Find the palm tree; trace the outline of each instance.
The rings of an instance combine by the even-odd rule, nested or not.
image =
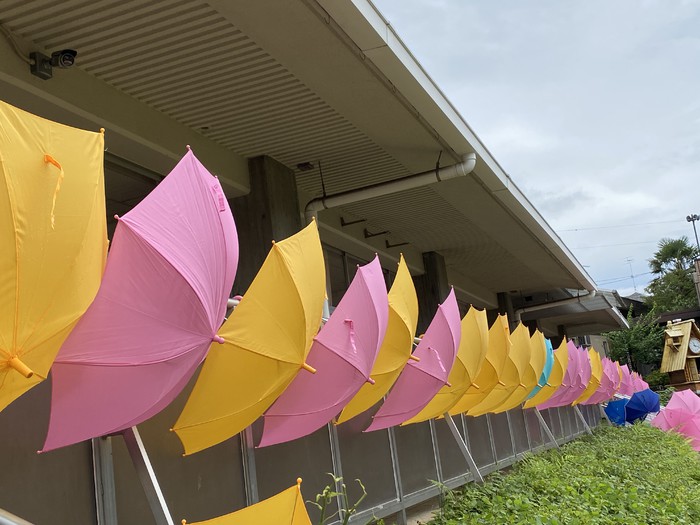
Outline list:
[[[697,248],[690,244],[687,236],[683,236],[678,239],[663,238],[659,241],[657,250],[654,254],[653,258],[649,260],[649,265],[652,272],[656,275],[663,275],[673,271],[684,271],[690,268],[695,260],[700,254]]]

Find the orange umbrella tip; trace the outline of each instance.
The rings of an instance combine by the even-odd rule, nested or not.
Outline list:
[[[105,128],[103,127],[102,126],[99,130],[99,131],[103,136],[105,133]]]
[[[181,521],[181,525],[187,525],[186,519],[182,519]]]
[[[302,482],[302,478],[300,477],[298,477],[296,481],[297,485],[301,485]]]
[[[417,362],[420,362],[420,358],[412,354],[409,357],[409,359]]]

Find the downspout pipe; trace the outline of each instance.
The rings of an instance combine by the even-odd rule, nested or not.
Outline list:
[[[434,183],[467,175],[472,172],[476,164],[476,153],[469,153],[463,157],[462,162],[451,166],[439,168],[408,176],[390,181],[375,184],[311,200],[305,207],[305,218],[307,223],[317,216],[319,211],[398,192],[423,186]]]
[[[542,310],[557,307],[563,305],[588,301],[596,296],[596,290],[591,290],[587,295],[569,298],[561,300],[520,308],[515,310],[514,313],[515,322],[520,322],[522,314],[528,312]]]

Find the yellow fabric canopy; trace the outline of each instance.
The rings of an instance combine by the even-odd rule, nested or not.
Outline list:
[[[496,411],[522,384],[521,379],[530,359],[530,342],[528,329],[520,323],[509,337],[510,344],[504,366],[498,382],[491,392],[477,405],[466,413],[471,416],[477,416]]]
[[[585,401],[596,392],[600,385],[603,372],[602,361],[599,353],[592,347],[588,350],[591,366],[591,377],[586,388],[580,396],[571,405],[576,405]]]
[[[418,317],[418,304],[416,292],[410,273],[403,257],[401,255],[396,276],[388,295],[389,305],[389,315],[387,328],[383,342],[371,372],[370,377],[374,380],[374,384],[365,383],[337,418],[338,425],[356,416],[375,405],[387,393],[401,373],[411,355]]]
[[[0,410],[45,378],[61,345],[94,298],[99,287],[106,258],[107,244],[103,162],[104,133],[89,132],[49,121],[0,102],[0,168],[3,176],[0,192],[0,348]]]
[[[306,366],[304,362],[320,325],[325,294],[325,266],[317,226],[315,221],[296,235],[274,244],[256,277],[240,303],[222,326],[219,333],[226,343],[212,345],[190,397],[173,429],[182,441],[187,455],[223,441],[240,432],[261,416],[289,384],[300,369]]]
[[[506,316],[499,315],[488,331],[487,346],[487,351],[480,370],[463,396],[449,411],[450,415],[455,415],[466,412],[476,406],[485,399],[498,383],[506,361],[510,345],[507,320]]]
[[[211,519],[194,523],[190,523],[182,519],[182,525],[312,525],[305,506],[300,487],[301,479],[299,478],[296,485],[289,488],[280,493],[258,503],[229,514]]]
[[[455,362],[448,378],[449,385],[445,385],[423,410],[413,418],[402,424],[405,425],[439,417],[453,407],[463,396],[472,383],[472,378],[477,376],[485,357],[488,347],[488,326],[485,310],[478,310],[472,306],[462,320],[461,325],[462,334]]]
[[[554,352],[554,360],[552,370],[547,384],[534,396],[525,402],[524,408],[532,408],[548,400],[558,389],[561,385],[568,366],[568,351],[566,338],[563,338],[561,344]]]
[[[498,413],[513,409],[518,406],[526,400],[532,390],[536,387],[545,365],[547,348],[544,336],[538,329],[531,337],[526,328],[526,336],[529,341],[530,357],[529,361],[521,378],[521,383],[506,401],[494,411]],[[515,336],[516,329],[512,335]]]

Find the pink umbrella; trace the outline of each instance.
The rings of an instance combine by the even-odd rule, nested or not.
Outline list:
[[[619,376],[615,364],[608,358],[602,358],[603,369],[603,373],[601,377],[601,382],[599,387],[593,395],[586,401],[582,404],[597,404],[605,401],[609,399],[614,395],[616,387],[616,382],[619,381]]]
[[[572,340],[567,342],[568,359],[568,363],[561,386],[557,390],[547,401],[537,406],[538,410],[563,406],[576,399],[581,392],[579,388],[580,380],[579,368],[580,366],[580,352]],[[572,398],[570,402],[565,401],[569,398]]]
[[[44,451],[126,429],[152,417],[170,403],[188,381],[205,356],[212,341],[220,341],[215,332],[222,323],[238,260],[238,246],[234,221],[218,180],[207,171],[189,150],[169,175],[134,209],[119,219],[101,287],[93,303],[61,347],[52,369],[52,400],[50,422]]]
[[[369,375],[385,334],[388,320],[388,296],[379,260],[376,256],[371,263],[359,268],[349,288],[323,328],[315,338],[307,360],[308,364],[317,370],[316,374],[299,374],[264,415],[264,428],[259,446],[263,447],[296,439],[312,433],[333,419],[369,379]]]
[[[651,424],[656,427],[666,431],[673,430],[691,439],[691,445],[696,451],[700,451],[700,398],[693,392],[689,390],[681,390],[673,393],[672,398],[666,406],[654,419]]]
[[[436,314],[413,354],[421,361],[409,361],[400,375],[381,408],[375,415],[371,424],[365,431],[374,431],[397,425],[409,420],[421,411],[447,382],[448,377],[455,360],[461,337],[460,314],[453,289],[443,304],[439,306]]]
[[[684,390],[673,392],[672,396],[667,405],[665,409],[695,417],[696,416],[700,417],[700,397],[692,391],[688,389]]]
[[[633,392],[638,392],[649,388],[648,382],[647,384],[638,373],[634,372],[632,375],[632,382]]]
[[[618,392],[622,395],[631,396],[635,391],[632,376],[627,365],[621,365],[622,375],[622,379],[620,388]]]

